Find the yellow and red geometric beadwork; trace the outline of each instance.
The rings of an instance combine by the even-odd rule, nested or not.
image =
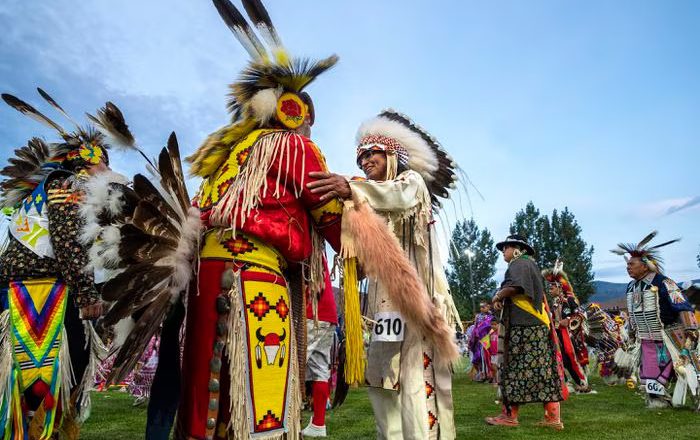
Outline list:
[[[252,425],[251,434],[272,434],[278,431],[283,432],[288,417],[290,392],[297,392],[290,389],[292,335],[290,301],[286,283],[283,277],[271,271],[259,268],[241,271],[241,295],[239,299],[242,303],[245,317],[244,324],[245,340],[247,344],[246,383],[248,402]]]

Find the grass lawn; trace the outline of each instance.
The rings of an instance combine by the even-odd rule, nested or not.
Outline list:
[[[494,402],[495,392],[493,386],[474,383],[463,374],[455,376],[454,385],[455,419],[459,439],[497,438],[502,439],[536,439],[559,438],[586,439],[663,439],[667,440],[700,439],[700,414],[693,413],[690,409],[649,411],[644,408],[641,396],[623,386],[609,387],[594,379],[593,386],[599,393],[594,395],[573,395],[561,408],[566,430],[560,433],[532,426],[542,415],[542,405],[528,405],[521,409],[521,428],[502,428],[487,426],[483,421],[484,417],[499,412]],[[146,409],[132,407],[132,399],[124,393],[117,392],[93,393],[93,408],[91,417],[83,428],[81,439],[94,440],[143,439]],[[364,388],[351,391],[345,404],[340,408],[329,413],[327,421],[329,438],[358,440],[375,438],[372,412]],[[304,413],[303,426],[308,422],[310,415]]]

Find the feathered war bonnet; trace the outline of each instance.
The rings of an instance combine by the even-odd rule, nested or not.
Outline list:
[[[435,363],[447,365],[458,357],[458,351],[454,343],[454,328],[426,292],[426,284],[420,280],[413,264],[388,225],[385,218],[377,213],[357,196],[345,202],[342,220],[341,247],[340,255],[343,259],[343,285],[346,323],[356,323],[346,331],[347,352],[360,352],[363,343],[361,330],[353,333],[352,328],[361,328],[357,267],[362,267],[367,276],[385,286],[387,295],[410,326],[418,329],[436,349]],[[440,214],[438,197],[447,198],[449,189],[456,187],[458,167],[442,148],[436,139],[404,115],[389,109],[361,125],[356,136],[358,165],[362,155],[369,151],[383,151],[387,158],[387,179],[395,179],[400,171],[409,169],[419,174],[425,183],[430,197],[422,190],[417,204],[411,214],[415,221],[412,227],[417,231],[431,232],[434,214]],[[349,356],[345,374],[349,382],[358,382],[364,379],[364,364],[359,368],[350,368],[350,362],[359,356]],[[411,232],[417,242],[429,248],[431,241],[424,239],[424,234]],[[451,320],[458,321],[458,314],[453,312],[449,300],[444,300]],[[429,270],[433,270],[432,260],[438,255],[431,250]]]
[[[236,81],[230,85],[228,108],[232,116],[232,122],[210,135],[195,153],[186,159],[191,165],[191,174],[206,177],[212,174],[226,158],[231,146],[255,129],[270,128],[297,129],[308,116],[313,124],[314,116],[313,104],[309,95],[303,90],[321,74],[335,65],[339,58],[335,55],[317,61],[306,58],[292,58],[284,47],[266,9],[260,0],[242,0],[243,5],[248,16],[262,38],[261,40],[237,8],[228,0],[213,0],[214,5],[225,23],[248,53],[251,59]],[[269,46],[269,51],[263,41]]]
[[[611,252],[624,257],[627,262],[631,258],[640,258],[650,271],[656,273],[663,273],[663,260],[659,253],[659,249],[666,246],[674,243],[680,241],[680,237],[654,246],[649,246],[650,242],[656,237],[659,231],[653,231],[636,244],[630,243],[620,243],[616,249],[611,250]]]
[[[90,124],[80,127],[52,97],[38,87],[37,92],[55,109],[76,126],[75,130],[70,132],[26,102],[10,94],[1,94],[2,98],[8,105],[28,117],[56,131],[63,140],[50,144],[37,137],[33,138],[22,148],[15,150],[15,158],[9,159],[10,165],[0,171],[0,175],[7,177],[0,185],[1,197],[3,206],[13,207],[26,197],[48,174],[51,170],[62,169],[78,173],[93,165],[103,162],[109,164],[108,150],[112,147],[135,149],[144,155],[137,146],[120,110],[112,102],[107,102],[105,106],[97,111],[97,117],[87,114]]]
[[[563,263],[561,260],[557,259],[553,267],[542,271],[542,275],[547,283],[551,283],[556,284],[560,287],[563,292],[569,294],[574,295],[573,288],[566,273],[563,269]]]
[[[456,188],[457,176],[457,165],[445,151],[437,140],[425,130],[414,122],[407,116],[392,109],[388,109],[381,112],[378,116],[363,123],[358,130],[356,137],[358,167],[360,163],[360,158],[366,151],[384,151],[387,156],[387,179],[395,179],[400,169],[410,169],[419,173],[424,180],[431,195],[431,201],[434,208],[439,208],[441,205],[437,198],[448,198],[450,189]]]

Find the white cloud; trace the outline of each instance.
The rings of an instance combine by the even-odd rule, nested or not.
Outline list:
[[[682,198],[669,198],[646,203],[632,209],[631,211],[632,215],[640,220],[645,220],[656,219],[665,215],[700,204],[700,197],[690,198],[692,197],[686,197]]]
[[[697,208],[700,204],[700,196],[696,196],[687,200],[683,203],[670,207],[665,213],[669,215],[679,211],[686,210],[692,208]]]

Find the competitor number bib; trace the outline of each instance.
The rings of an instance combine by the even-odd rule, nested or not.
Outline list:
[[[400,313],[396,312],[379,312],[375,314],[375,321],[372,338],[373,341],[392,342],[399,342],[404,340],[404,322]]]
[[[662,384],[655,380],[651,379],[646,379],[645,389],[648,394],[661,395],[665,395],[665,388]]]

